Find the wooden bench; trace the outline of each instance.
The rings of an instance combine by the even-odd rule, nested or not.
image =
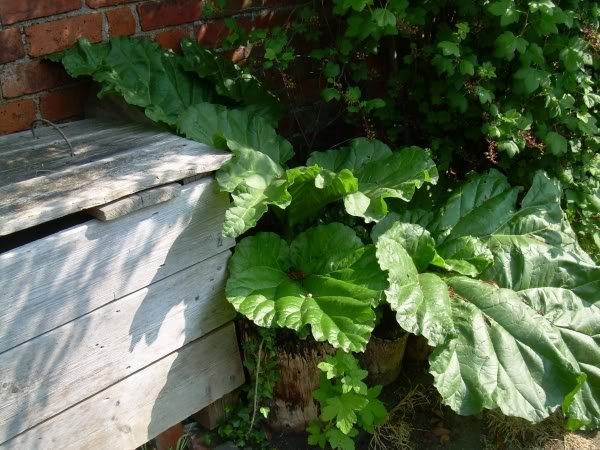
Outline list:
[[[243,384],[243,372],[232,320],[235,314],[223,295],[227,260],[234,242],[220,235],[229,196],[219,192],[211,175],[230,155],[161,130],[134,124],[128,125],[91,119],[60,126],[69,144],[51,127],[36,130],[36,140],[28,131],[0,138],[0,449],[125,449],[133,449]]]

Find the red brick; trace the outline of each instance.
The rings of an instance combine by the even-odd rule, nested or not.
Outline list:
[[[45,94],[40,100],[40,111],[43,118],[53,121],[57,121],[82,115],[85,103],[87,99],[89,88],[88,84],[83,84],[72,87],[65,88]]]
[[[25,94],[30,94],[58,87],[66,84],[71,80],[61,65],[41,60],[36,60],[30,62],[17,64],[6,66],[0,77],[3,95],[8,98],[21,96]]]
[[[32,121],[36,118],[35,103],[31,100],[23,100],[0,105],[0,134],[5,134],[23,130],[30,128]]]
[[[166,0],[159,2],[154,1],[144,3],[137,6],[139,19],[142,30],[146,31],[195,21],[201,17],[202,7],[202,0]]]
[[[191,33],[187,30],[183,29],[174,29],[159,33],[153,38],[161,47],[166,49],[170,49],[176,52],[180,52],[181,50],[180,43],[183,38],[187,37],[191,37]]]
[[[20,21],[27,20],[54,15],[78,9],[81,7],[81,0],[0,0],[0,19],[4,25],[12,24]]]
[[[10,29],[0,30],[0,64],[2,64],[22,58],[25,54],[22,44],[21,37],[21,33],[19,28],[12,28]]]
[[[63,50],[72,46],[75,42],[81,38],[86,38],[93,42],[99,42],[102,38],[102,14],[98,13],[92,13],[85,15],[67,18],[63,19],[35,25],[25,28],[25,32],[30,44],[30,49],[29,54],[32,56],[39,56]]]
[[[131,10],[128,7],[124,7],[105,12],[108,23],[110,36],[122,36],[134,34],[136,29],[135,19]]]
[[[93,9],[109,6],[122,5],[120,4],[130,3],[136,0],[86,0],[86,5],[91,8],[95,8]]]
[[[230,33],[229,28],[225,25],[224,21],[216,21],[209,23],[203,24],[196,28],[196,38],[198,42],[208,47],[215,48],[220,46],[224,40]]]

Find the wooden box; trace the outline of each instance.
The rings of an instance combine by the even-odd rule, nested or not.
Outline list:
[[[0,138],[0,449],[92,449],[129,450],[140,445],[243,384],[243,374],[233,323],[234,312],[223,296],[227,260],[234,241],[220,237],[229,196],[219,193],[211,174],[229,158],[227,154],[157,129],[95,120],[85,120],[59,126],[68,143],[52,128],[38,129],[36,140],[29,131]]]

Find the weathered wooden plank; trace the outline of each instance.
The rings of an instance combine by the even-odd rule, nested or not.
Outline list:
[[[213,430],[224,420],[226,413],[226,408],[236,404],[239,399],[239,392],[236,390],[226,395],[212,403],[193,415],[192,418],[205,428],[209,430]]]
[[[224,286],[226,278],[226,265],[230,252],[226,251],[79,318],[0,355],[0,442],[6,441],[17,434],[65,410],[93,394],[106,388],[186,344],[231,321],[236,313],[224,297]]]
[[[30,130],[10,134],[2,137],[2,145],[0,152],[3,158],[11,152],[15,153],[47,147],[49,145],[64,145],[68,152],[68,147],[63,138],[51,127],[41,124],[35,128],[35,139]],[[82,136],[91,135],[105,131],[99,124],[101,122],[94,120],[79,120],[57,125],[73,144],[77,144],[77,136]],[[103,120],[103,123],[112,128],[117,127],[138,127],[140,124],[119,122],[114,120]]]
[[[0,445],[1,450],[45,450],[50,449],[73,450],[89,449],[100,450],[132,450],[156,436],[161,432],[211,403],[243,383],[243,374],[236,341],[234,327],[230,324],[188,345],[135,374],[9,441]]]
[[[157,128],[145,127],[138,124],[126,124],[109,121],[86,120],[58,125],[68,138],[74,150],[74,157],[67,143],[54,128],[36,128],[37,139],[33,138],[30,132],[17,133],[0,137],[0,186],[22,181],[37,176],[41,176],[62,170],[66,167],[85,163],[113,153],[148,144],[155,140],[163,142],[176,141],[182,138]]]
[[[132,212],[143,208],[160,204],[172,199],[178,195],[181,190],[181,185],[177,183],[165,185],[139,192],[114,201],[107,204],[92,208],[86,212],[98,219],[104,221],[114,220]]]
[[[39,147],[19,153],[13,149],[0,152],[0,197],[0,237],[62,216],[107,203],[135,192],[180,180],[194,175],[213,172],[232,156],[228,153],[216,150],[200,143],[185,139],[163,131],[137,125],[114,129],[104,125],[100,131],[86,135],[85,139],[75,147],[76,157],[72,158],[65,144]],[[5,147],[0,138],[0,147]]]
[[[223,251],[233,245],[233,240],[221,238],[224,212],[228,204],[227,194],[217,193],[216,183],[208,178],[182,188],[180,196],[166,203],[137,211],[120,219],[108,222],[93,220],[15,249],[0,255],[0,352],[4,351],[87,313],[103,305]]]

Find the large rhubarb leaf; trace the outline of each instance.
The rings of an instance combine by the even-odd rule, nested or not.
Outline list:
[[[401,327],[412,333],[425,336],[432,346],[442,344],[453,331],[453,323],[447,285],[440,277],[432,273],[419,274],[413,258],[421,259],[425,253],[432,259],[435,253],[429,235],[419,231],[414,234],[415,238],[411,240],[407,239],[411,224],[397,223],[377,239],[377,256],[381,269],[388,272],[389,287],[385,292],[387,302],[396,313],[397,320]],[[408,245],[409,251],[404,247]]]
[[[234,100],[237,104],[255,107],[262,112],[264,117],[274,124],[279,117],[281,108],[279,99],[268,90],[256,77],[244,71],[230,60],[211,50],[202,47],[193,40],[186,39],[180,44],[183,51],[182,64],[185,70],[195,73],[201,78],[210,81],[215,87],[217,94]]]
[[[73,47],[50,58],[62,63],[68,73],[75,77],[85,75],[92,76],[101,86],[100,96],[107,94],[119,94],[127,103],[143,108],[147,116],[154,121],[174,125],[180,113],[192,105],[203,102],[209,102],[216,99],[215,90],[211,85],[185,71],[181,64],[181,57],[173,53],[162,50],[157,43],[144,39],[116,37],[106,43],[92,44],[86,40],[81,40]]]
[[[357,138],[350,141],[347,147],[343,147],[339,149],[333,149],[323,152],[313,152],[306,163],[309,165],[318,165],[334,172],[338,172],[344,169],[350,169],[354,174],[367,164],[373,161],[384,159],[392,155],[392,151],[387,145],[380,141],[376,140],[369,140],[365,138]]]
[[[278,326],[298,331],[308,327],[317,341],[327,341],[335,347],[348,351],[363,351],[375,324],[375,316],[372,306],[386,285],[385,276],[378,267],[374,247],[370,245],[364,246],[351,228],[338,224],[330,224],[313,228],[301,234],[289,245],[273,233],[261,233],[240,241],[230,261],[230,275],[226,288],[227,298],[239,312],[260,326]]]
[[[342,199],[345,195],[358,191],[358,182],[349,169],[343,169],[338,173],[315,166],[288,169],[287,176],[292,202],[286,210],[287,223],[292,227],[318,214],[323,207],[330,203]]]
[[[480,278],[445,277],[450,303],[454,334],[448,334],[429,359],[436,386],[447,404],[461,414],[477,413],[483,408],[500,408],[505,414],[519,416],[532,421],[542,420],[558,407],[562,407],[571,428],[593,428],[599,426],[600,398],[600,354],[599,337],[600,268],[580,249],[573,232],[565,221],[560,206],[561,191],[557,183],[541,172],[536,175],[529,191],[517,206],[518,188],[511,187],[499,172],[492,171],[472,178],[452,193],[447,202],[433,214],[434,218],[425,220],[426,214],[392,214],[374,228],[380,266],[388,271],[390,287],[386,292],[387,300],[395,310],[410,312],[429,307],[415,266],[423,266],[422,256],[431,252],[414,253],[405,232],[411,219],[426,226],[436,241],[435,253],[429,265]],[[423,327],[410,322],[410,313],[398,315],[399,324],[408,330],[423,334]],[[427,275],[438,276],[432,273],[420,273],[419,277]]]
[[[490,235],[499,228],[515,214],[515,205],[521,188],[512,188],[502,174],[494,169],[483,175],[478,175],[454,191],[446,203],[436,214],[436,218],[428,228],[439,242],[469,235],[477,237]]]
[[[291,197],[287,189],[288,183],[285,171],[281,164],[292,156],[292,148],[290,143],[278,135],[273,127],[261,115],[241,109],[228,109],[220,105],[202,103],[188,108],[179,118],[177,124],[182,134],[190,138],[220,148],[232,150],[234,157],[225,163],[217,173],[216,177],[221,189],[232,194],[233,204],[226,213],[223,234],[230,237],[237,237],[254,226],[272,204],[282,209],[289,205]]]
[[[476,414],[484,408],[499,408],[504,414],[521,417],[534,422],[539,422],[561,406],[567,409],[585,379],[578,367],[567,359],[568,350],[558,330],[551,323],[522,301],[518,294],[511,290],[498,288],[494,285],[464,277],[455,277],[446,281],[450,285],[452,311],[457,337],[446,341],[435,350],[430,359],[430,370],[434,377],[434,383],[446,403],[460,414]]]
[[[289,205],[291,197],[287,189],[288,184],[285,178],[285,171],[268,156],[260,152],[240,146],[230,140],[228,144],[234,154],[233,158],[222,166],[215,176],[221,189],[232,194],[232,205],[226,212],[222,235],[230,237],[237,237],[255,225],[267,210],[269,205],[274,205],[283,209]]]
[[[195,104],[183,112],[179,118],[177,125],[181,133],[191,139],[219,148],[227,149],[227,141],[233,141],[239,146],[258,151],[266,155],[278,164],[283,164],[293,156],[293,149],[289,142],[277,134],[273,126],[258,113],[244,109],[230,109],[221,105],[207,103]]]
[[[315,164],[326,169],[336,172],[344,169],[350,169],[359,182],[358,191],[345,196],[344,201],[347,212],[352,215],[362,217],[368,222],[378,221],[384,218],[388,212],[387,198],[396,198],[409,202],[415,191],[426,182],[436,184],[438,175],[436,167],[426,151],[417,147],[409,147],[393,153],[387,146],[378,141],[371,141],[361,138],[352,141],[348,147],[324,152],[316,152],[312,154],[308,161],[309,166]]]
[[[486,244],[478,238],[471,236],[463,236],[443,243],[436,248],[437,258],[432,259],[432,264],[450,271],[456,272],[460,274],[475,277],[487,268],[493,261],[493,256],[492,252]]]
[[[417,223],[406,222],[402,221],[402,216],[419,220],[420,215],[400,215],[396,213],[390,213],[386,218],[374,226],[371,235],[374,242],[382,235],[395,227],[394,238],[409,254],[418,271],[422,272],[430,265],[435,266],[464,275],[476,276],[492,263],[493,259],[492,253],[486,244],[479,239],[472,236],[465,236],[445,242],[436,247],[435,241],[427,229]]]
[[[588,270],[595,273],[595,283],[596,301],[587,301],[576,295],[570,290],[562,288],[535,288],[523,290],[518,293],[525,302],[551,322],[559,331],[568,348],[571,358],[577,366],[587,377],[586,382],[566,412],[568,418],[567,426],[572,429],[597,429],[600,425],[600,299],[597,293],[600,292],[600,268],[589,266]]]

